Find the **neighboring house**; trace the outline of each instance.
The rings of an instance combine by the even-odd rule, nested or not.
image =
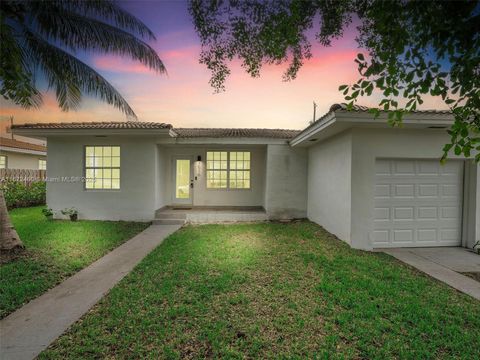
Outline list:
[[[0,169],[18,169],[41,170],[46,170],[47,149],[44,145],[35,144],[10,138],[0,137]]]
[[[73,206],[78,207],[81,218],[100,219],[151,220],[156,210],[166,206],[224,206],[263,207],[269,219],[299,218],[307,217],[356,248],[366,249],[409,246],[471,246],[480,236],[480,169],[473,159],[451,157],[444,166],[439,163],[442,146],[450,140],[445,130],[454,122],[450,113],[439,111],[419,111],[406,116],[402,128],[392,128],[384,115],[375,120],[365,107],[358,106],[352,111],[346,111],[345,105],[335,104],[328,113],[302,131],[274,129],[177,129],[168,124],[133,122],[30,124],[13,126],[16,134],[48,138],[49,177],[71,177],[71,181],[48,182],[47,187],[47,201],[50,207],[57,209]],[[75,178],[86,177],[86,182]]]

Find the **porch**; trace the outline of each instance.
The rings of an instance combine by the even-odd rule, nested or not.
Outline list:
[[[260,206],[169,206],[156,210],[155,215],[154,224],[173,224],[196,223],[219,223],[242,222],[251,222],[266,221],[268,218],[265,209]]]

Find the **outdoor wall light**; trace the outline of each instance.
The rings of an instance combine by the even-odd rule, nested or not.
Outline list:
[[[197,161],[194,162],[194,172],[195,180],[198,180],[201,176],[203,167],[203,163],[201,161],[201,157],[199,154],[197,157]]]

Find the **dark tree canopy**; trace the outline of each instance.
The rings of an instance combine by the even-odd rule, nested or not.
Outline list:
[[[455,154],[470,156],[473,151],[477,153],[476,160],[480,160],[480,8],[478,1],[418,1],[396,0],[389,1],[371,0],[274,0],[270,1],[258,0],[241,1],[237,0],[192,0],[189,9],[202,44],[200,62],[206,65],[212,72],[210,83],[218,91],[224,90],[226,79],[230,73],[229,62],[234,59],[240,59],[245,70],[253,77],[259,76],[263,64],[289,63],[283,78],[288,81],[295,78],[305,60],[311,57],[311,41],[307,34],[314,29],[316,41],[325,46],[330,46],[332,40],[341,36],[354,17],[359,19],[357,42],[362,51],[355,60],[359,73],[359,79],[355,84],[339,86],[350,107],[362,96],[380,95],[379,108],[370,110],[375,116],[379,116],[379,109],[387,111],[391,125],[400,125],[404,114],[416,110],[426,95],[438,96],[452,109],[456,121],[450,130],[451,142],[444,147],[444,159],[452,149]]]
[[[118,91],[96,71],[73,55],[78,50],[106,53],[129,57],[144,64],[156,72],[165,73],[165,67],[156,53],[143,39],[155,39],[154,34],[139,20],[118,6],[113,0],[53,0],[43,1],[27,0],[21,1],[1,0],[0,6],[0,94],[5,98],[26,108],[39,107],[42,102],[42,96],[36,85],[36,75],[39,71],[44,75],[50,88],[54,88],[60,108],[65,111],[76,108],[80,104],[83,93],[95,96],[119,109],[127,115],[136,118],[134,111]]]

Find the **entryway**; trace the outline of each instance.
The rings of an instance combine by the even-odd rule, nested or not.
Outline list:
[[[173,188],[174,192],[173,197],[173,204],[186,205],[193,205],[193,162],[191,156],[175,156],[173,159],[173,165],[174,173],[173,180],[174,184]]]

